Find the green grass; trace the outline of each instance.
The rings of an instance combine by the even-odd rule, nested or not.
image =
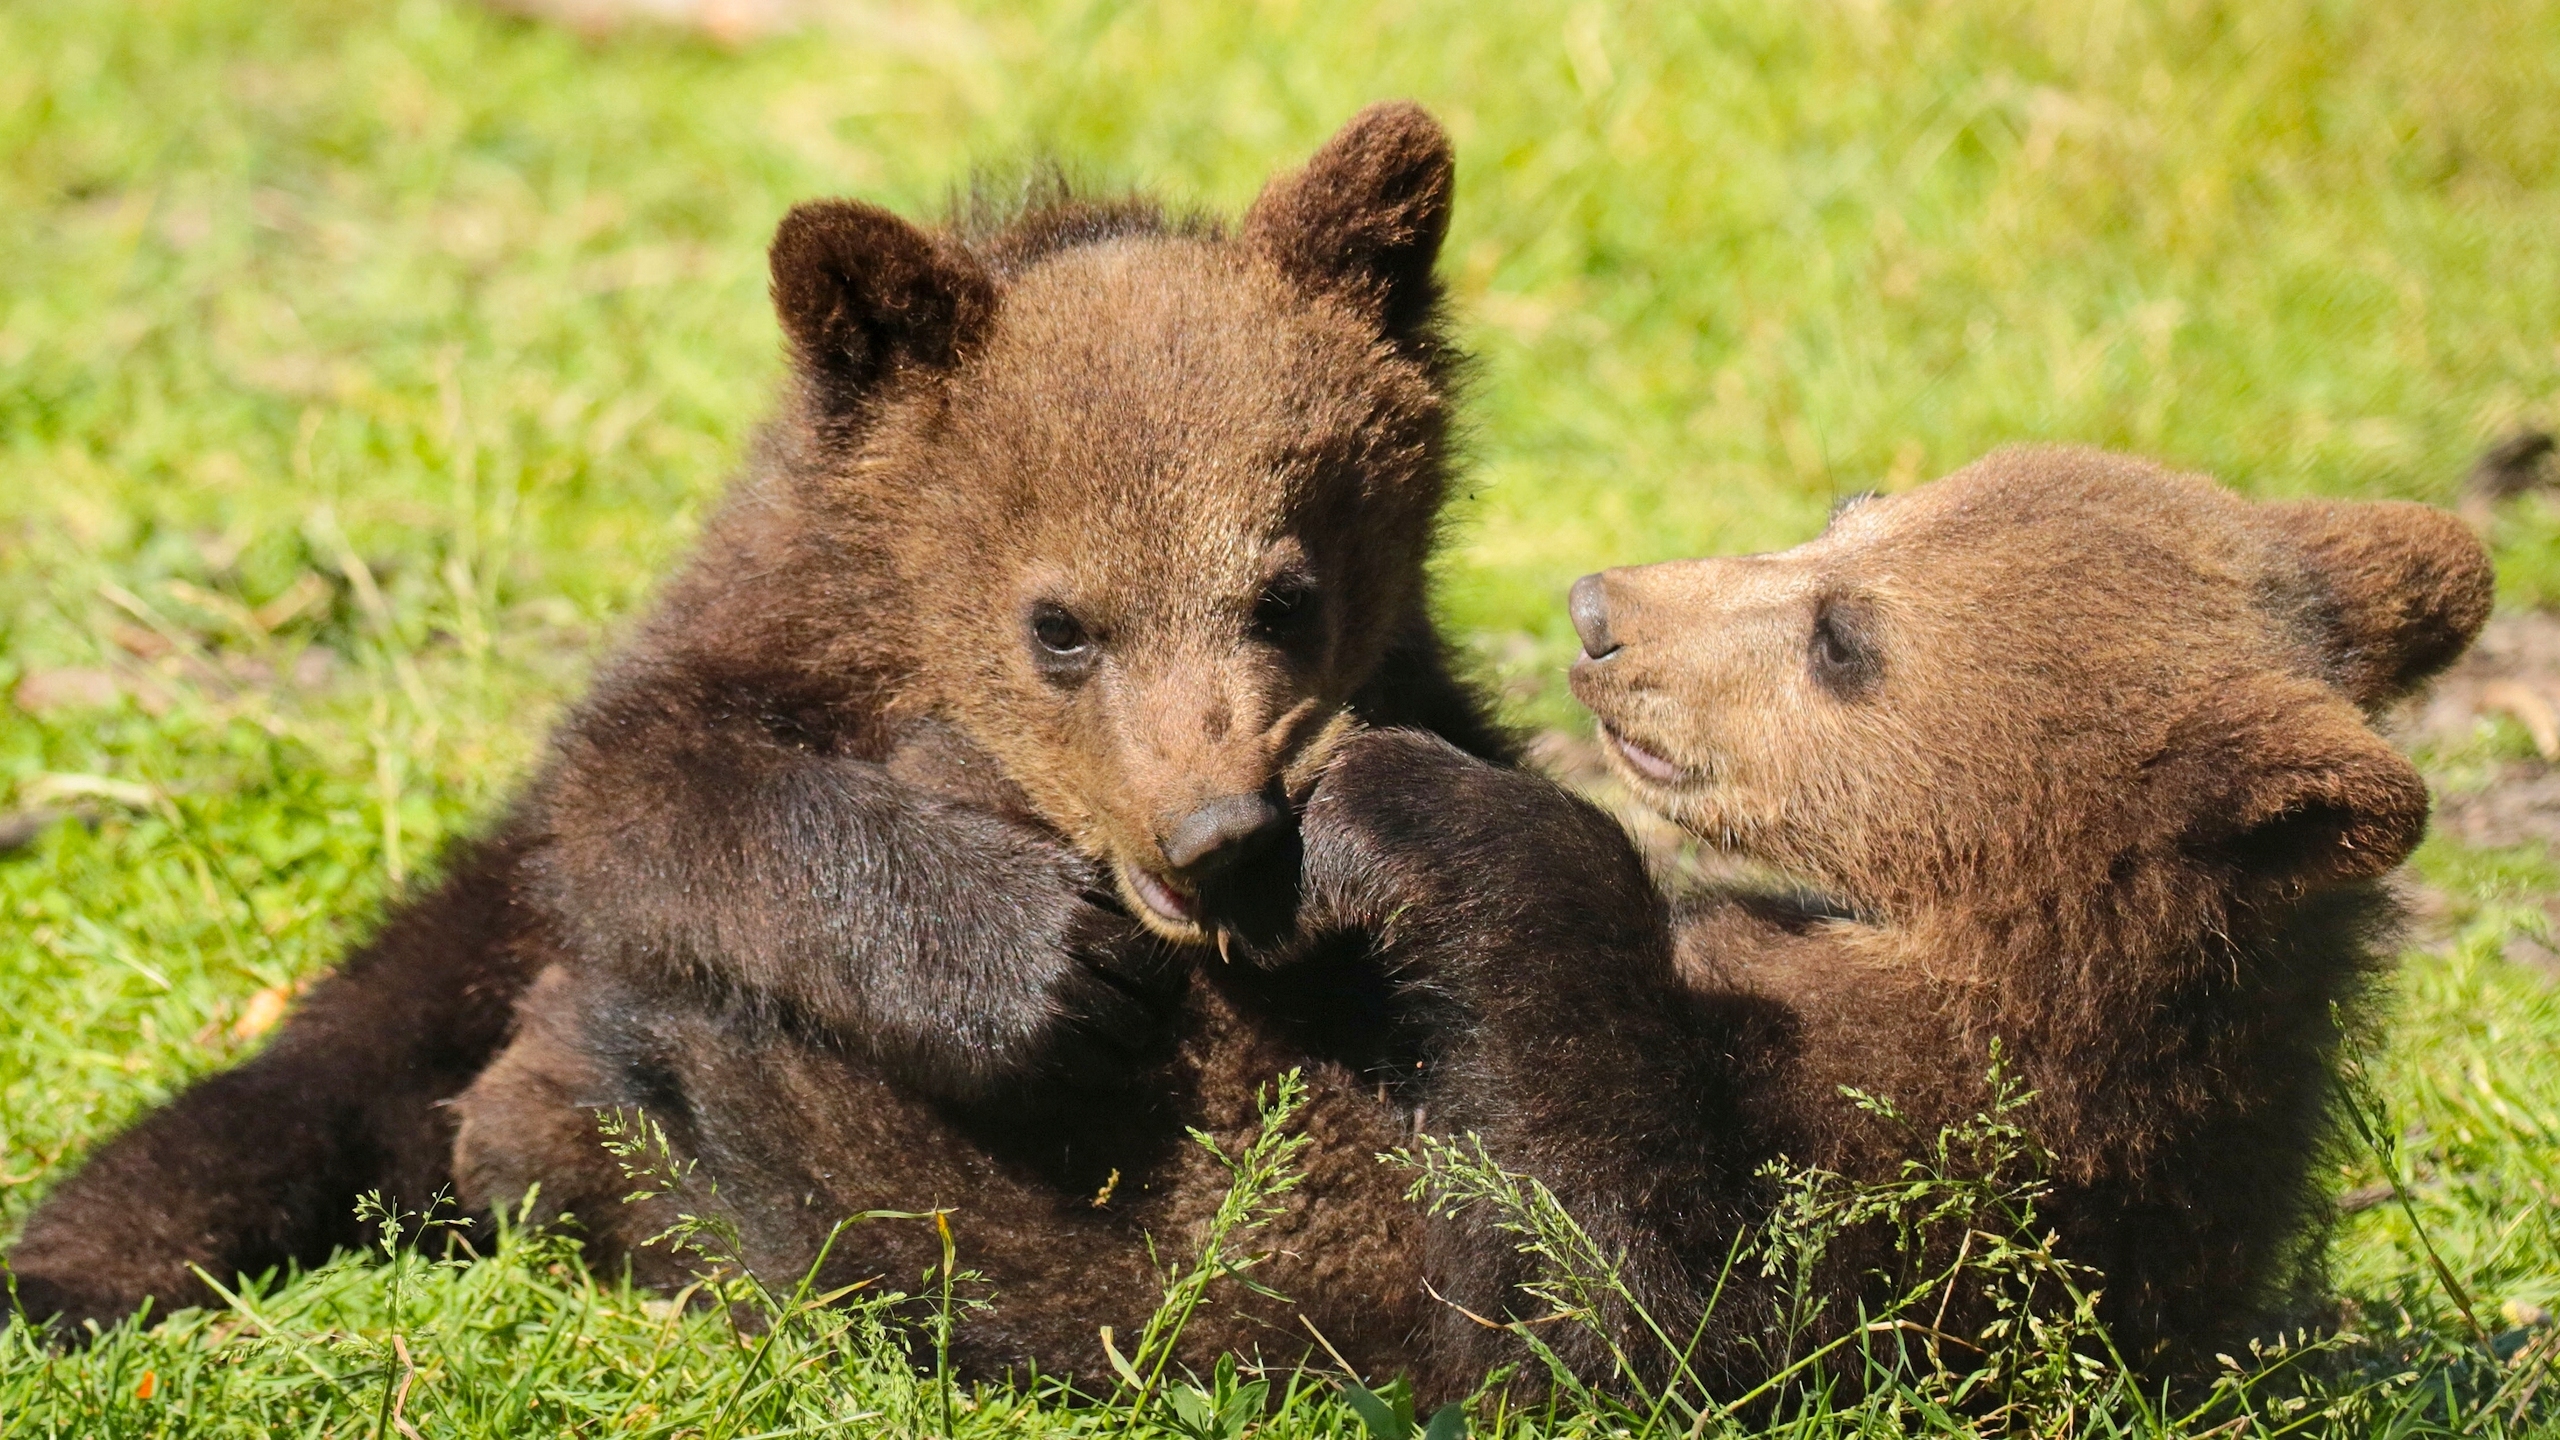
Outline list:
[[[2257,491],[2450,498],[2471,453],[2506,427],[2560,412],[2560,5],[1830,0],[1826,3],[1147,6],[1062,3],[846,6],[840,29],[732,53],[665,35],[594,44],[452,3],[0,1],[0,686],[73,667],[115,672],[122,704],[0,713],[0,783],[19,806],[108,779],[95,831],[62,825],[0,867],[0,1233],[97,1137],[254,1043],[255,1022],[505,794],[600,644],[639,604],[735,461],[778,372],[760,259],[770,225],[795,198],[848,191],[931,212],[970,166],[1044,151],[1228,210],[1369,98],[1416,95],[1447,119],[1461,146],[1460,206],[1446,265],[1480,366],[1465,522],[1442,568],[1442,605],[1532,722],[1576,724],[1558,686],[1562,585],[1593,564],[1792,542],[1843,492],[1916,481],[2009,439],[2089,440],[2155,452]],[[408,1412],[434,1433],[756,1431],[878,1412],[852,1433],[915,1419],[913,1377],[877,1365],[718,1413],[748,1356],[716,1317],[668,1315],[579,1278],[572,1257],[529,1241],[480,1271],[335,1270],[256,1304],[272,1326],[212,1315],[63,1362],[0,1349],[0,1434],[380,1432],[400,1334],[419,1343]],[[2451,899],[2452,939],[2412,958],[2372,1084],[2411,1204],[2363,1210],[2342,1231],[2336,1281],[2373,1354],[2456,1354],[2470,1331],[2414,1220],[2487,1330],[2560,1299],[2560,1000],[2548,978],[2500,957],[2560,883],[2546,853],[2475,854],[2433,842],[2417,870]],[[2560,604],[2560,507],[2527,500],[2498,535],[2504,604]],[[986,1434],[1118,1430],[1129,1415],[986,1391],[957,1423]],[[1275,1395],[1274,1434],[1360,1433],[1328,1386]],[[2499,727],[2434,760],[2454,771],[2523,743]],[[300,592],[320,601],[270,625],[249,612]],[[2341,1188],[2373,1183],[2385,1157],[2343,1165]]]

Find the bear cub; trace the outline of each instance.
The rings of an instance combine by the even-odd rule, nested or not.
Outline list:
[[[359,1243],[352,1205],[368,1189],[417,1207],[454,1185],[455,1101],[520,1029],[518,1002],[543,975],[611,996],[633,1024],[699,1007],[739,1026],[742,1046],[802,1041],[850,1059],[909,1106],[1038,1141],[1038,1116],[1120,1093],[1165,1050],[1191,956],[1270,941],[1286,918],[1296,807],[1333,746],[1362,725],[1419,726],[1495,758],[1507,744],[1450,672],[1424,606],[1424,563],[1446,486],[1451,370],[1432,269],[1447,225],[1453,162],[1439,127],[1411,105],[1379,105],[1359,115],[1299,172],[1273,181],[1233,231],[1134,199],[1097,202],[1057,192],[934,231],[850,201],[799,206],[771,243],[772,298],[790,354],[789,390],[751,465],[683,568],[554,738],[547,763],[486,839],[459,848],[439,889],[402,908],[242,1067],[207,1079],[105,1146],[35,1212],[10,1262],[26,1312],[71,1326],[212,1300],[195,1267],[225,1279]],[[653,1105],[680,1117],[686,1100],[641,1077]]]
[[[1782,900],[1740,891],[1666,900],[1615,823],[1554,785],[1415,736],[1363,736],[1337,758],[1304,819],[1310,924],[1373,935],[1375,962],[1449,1007],[1421,1094],[1432,1130],[1479,1137],[1498,1164],[1540,1179],[1586,1225],[1669,1335],[1699,1337],[1684,1363],[1728,1396],[1769,1377],[1774,1305],[1725,1264],[1777,1201],[1758,1173],[1772,1159],[1887,1183],[1940,1132],[1986,1110],[1994,1051],[2031,1099],[2019,1117],[2050,1163],[2044,1215],[2066,1257],[2104,1272],[2100,1312],[2123,1355],[2156,1374],[2204,1365],[2316,1281],[2320,1159],[2337,1112],[2340,1053],[2382,967],[2394,909],[2382,883],[2423,836],[2429,796],[2416,770],[2374,729],[2377,714],[2458,657],[2489,614],[2492,573],[2479,541],[2452,515],[2410,503],[2246,502],[2204,478],[2093,450],[2017,448],[1914,491],[1849,504],[1818,539],[1783,553],[1615,569],[1578,582],[1571,603],[1583,650],[1570,676],[1617,770],[1644,800],[1706,843],[1799,887]],[[1461,1393],[1515,1342],[1465,1316],[1519,1314],[1526,1264],[1515,1237],[1465,1212],[1428,1230],[1412,1264],[1449,1303],[1425,1347],[1435,1382]],[[1896,1262],[1891,1234],[1852,1232],[1824,1261],[1832,1336],[1843,1336]],[[1591,1381],[1606,1381],[1622,1353],[1661,1376],[1673,1362],[1630,1314],[1603,1315],[1610,1343],[1566,1325],[1537,1332]],[[1963,1339],[1992,1318],[1985,1295],[1951,1293],[1936,1326]],[[1895,1101],[1899,1125],[1853,1104],[1844,1086]]]

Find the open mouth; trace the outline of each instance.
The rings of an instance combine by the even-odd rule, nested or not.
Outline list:
[[[1599,731],[1607,744],[1633,772],[1650,783],[1670,787],[1679,783],[1689,774],[1683,767],[1634,741],[1612,726],[1602,724]]]
[[[1199,903],[1197,897],[1178,888],[1172,883],[1144,869],[1123,865],[1120,872],[1129,894],[1165,925],[1176,930],[1190,930],[1199,924]]]

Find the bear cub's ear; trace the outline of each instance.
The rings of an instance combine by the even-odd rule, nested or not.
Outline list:
[[[2487,618],[2493,602],[2493,572],[2485,549],[2467,525],[2448,512],[2409,502],[2307,501],[2267,505],[2260,512],[2276,534],[2301,554],[2320,593],[2319,615],[2331,679],[2360,705],[2372,708],[2400,698],[2459,658]]]
[[[996,308],[995,285],[982,266],[954,243],[943,242],[886,210],[858,202],[831,200],[801,204],[789,212],[778,227],[769,252],[772,299],[798,369],[831,407],[847,406],[898,363],[947,366],[987,323]]]
[[[1311,290],[1345,298],[1374,320],[1382,336],[1402,343],[1423,339],[1436,315],[1439,293],[1432,271],[1448,228],[1454,180],[1454,158],[1448,137],[1428,113],[1410,102],[1384,102],[1365,108],[1324,145],[1301,171],[1274,179],[1255,200],[1244,221],[1244,237],[1295,282]]]
[[[2153,767],[2154,782],[2177,792],[2166,797],[2182,816],[2191,850],[2253,879],[2298,892],[2378,877],[2402,862],[2424,836],[2429,808],[2428,792],[2415,767],[2373,730],[2360,710],[2317,682],[2289,675],[2257,674],[2230,681],[2204,697],[2172,735],[2165,764]]]

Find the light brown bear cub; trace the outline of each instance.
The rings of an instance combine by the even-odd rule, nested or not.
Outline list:
[[[1779,554],[1609,570],[1576,586],[1574,691],[1595,712],[1615,765],[1642,797],[1711,845],[1809,888],[1819,904],[1659,897],[1618,828],[1578,798],[1419,737],[1369,736],[1338,759],[1305,819],[1308,887],[1324,922],[1378,934],[1378,962],[1453,1006],[1422,1097],[1433,1129],[1480,1134],[1499,1163],[1542,1179],[1616,1253],[1671,1334],[1690,1334],[1740,1232],[1769,1213],[1755,1169],[1773,1157],[1884,1181],[1934,1132],[1982,1111],[1994,1043],[2035,1098],[2024,1115],[2055,1166],[2049,1207],[2067,1255],[2106,1272],[2102,1310],[2125,1354],[2168,1371],[2226,1344],[2310,1275],[2320,1204],[2313,1164],[2330,1132],[2343,1030],[2379,969],[2392,908],[2380,881],[2422,837],[2429,801],[2418,773],[2372,727],[2375,713],[2457,657],[2488,614],[2491,573],[2478,541],[2449,514],[2401,503],[2250,503],[2199,477],[2092,450],[2007,450],[1925,488],[1848,505],[1819,539]],[[1421,1270],[1450,1301],[1487,1316],[1515,1309],[1516,1241],[1463,1217],[1428,1233]],[[1729,1291],[1703,1335],[1702,1370],[1744,1387],[1764,1377],[1765,1306]],[[1450,1310],[1429,1346],[1438,1383],[1463,1387],[1510,1342]],[[1833,1255],[1832,1284],[1852,1292],[1887,1258],[1879,1235]],[[1540,1332],[1601,1378],[1608,1352],[1558,1327]],[[1899,1129],[1854,1106],[1841,1086],[1893,1098],[1912,1124]],[[1631,1325],[1627,1353],[1659,1354]],[[1979,1324],[1960,1300],[1945,1325]]]

